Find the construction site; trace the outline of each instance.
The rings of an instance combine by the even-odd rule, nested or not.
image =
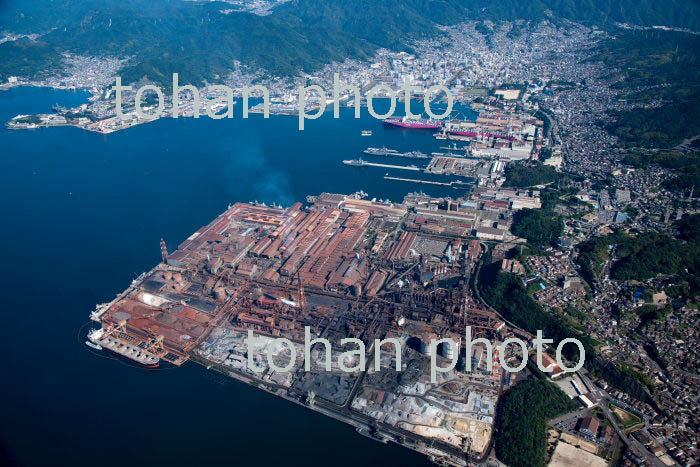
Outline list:
[[[111,302],[98,306],[90,318],[102,326],[88,334],[91,343],[146,366],[179,365],[190,360],[353,425],[360,433],[381,441],[393,441],[423,453],[443,464],[465,466],[486,458],[490,450],[496,404],[505,377],[499,365],[486,369],[483,346],[475,345],[469,355],[465,355],[464,328],[471,325],[472,338],[484,337],[496,343],[511,337],[530,337],[504,323],[495,312],[480,307],[470,286],[470,277],[485,250],[471,234],[478,215],[459,211],[458,206],[410,195],[403,203],[368,201],[363,194],[345,195],[324,193],[287,208],[243,203],[232,205],[211,223],[191,235],[172,254],[161,240],[162,263],[138,278]],[[400,342],[401,368],[395,368],[397,352],[391,345],[381,346],[381,371],[340,371],[348,362],[332,361],[328,371],[321,348],[312,348],[309,372],[304,370],[304,329],[308,326],[315,338],[324,337],[342,352],[341,339],[354,337],[365,343],[369,362],[374,360],[373,340],[394,338]],[[456,360],[455,369],[440,375],[438,383],[431,383],[428,366],[433,350],[441,368]],[[458,346],[440,345],[431,351],[431,340],[450,337]],[[255,333],[259,345],[251,350],[245,343],[249,330]],[[295,351],[275,341],[279,336],[290,340]],[[271,360],[290,371],[274,371],[269,364]],[[470,359],[472,371],[464,371],[466,359]],[[249,358],[255,363],[256,371],[249,367]]]

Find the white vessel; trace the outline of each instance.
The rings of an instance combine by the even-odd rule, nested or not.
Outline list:
[[[92,343],[90,347],[95,348],[106,349],[118,354],[129,359],[137,362],[147,367],[159,367],[159,357],[141,348],[123,341],[113,336],[106,334],[103,328],[91,330],[88,334],[88,340],[85,344]]]
[[[96,350],[101,350],[104,348],[100,345],[92,342],[93,341],[87,340],[86,339],[85,343],[87,346],[92,348]]]

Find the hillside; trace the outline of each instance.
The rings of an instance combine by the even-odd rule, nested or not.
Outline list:
[[[202,83],[230,70],[232,61],[237,60],[275,75],[293,75],[301,70],[313,71],[332,61],[370,56],[377,48],[410,49],[411,40],[439,34],[438,26],[469,20],[505,20],[524,19],[537,22],[548,15],[607,27],[618,21],[648,25],[659,24],[700,29],[700,10],[693,0],[672,0],[661,5],[647,0],[535,0],[529,3],[510,0],[349,0],[342,2],[331,0],[295,0],[277,7],[270,16],[258,16],[247,13],[225,13],[228,4],[218,2],[196,3],[179,0],[126,0],[118,2],[103,0],[85,0],[78,2],[63,0],[25,0],[0,4],[0,22],[4,30],[19,33],[44,33],[38,42],[17,44],[11,41],[0,44],[0,82],[12,75],[35,77],[43,72],[56,73],[63,52],[97,56],[133,57],[123,74],[125,81],[135,81],[145,76],[156,81],[163,81],[176,70],[189,82]]]

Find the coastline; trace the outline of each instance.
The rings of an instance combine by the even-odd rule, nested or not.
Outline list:
[[[78,128],[83,130],[100,134],[109,134],[165,118],[191,118],[208,117],[207,112],[200,111],[198,116],[194,115],[188,107],[186,109],[191,112],[177,117],[172,117],[172,107],[165,107],[161,114],[146,118],[141,118],[133,110],[124,116],[128,118],[120,118],[114,115],[97,120],[84,117],[70,120],[65,116],[75,109],[67,109],[63,112],[32,114],[20,114],[5,122],[6,128],[14,130],[29,130],[33,129],[65,126]],[[8,91],[15,88],[23,87],[46,88],[64,91],[81,91],[90,93],[89,102],[96,103],[102,98],[95,88],[82,88],[71,86],[58,86],[43,82],[14,81],[16,82],[0,84],[0,91]],[[269,115],[298,116],[300,112],[286,104],[275,103],[276,96],[270,96],[271,104],[269,108]],[[248,109],[249,114],[264,114],[264,109],[257,103]],[[339,100],[343,107],[351,107],[347,95]],[[227,104],[212,107],[214,113],[221,111]],[[423,100],[420,96],[412,96],[412,101],[419,102]],[[306,111],[312,111],[319,110],[317,106],[308,106]],[[86,103],[77,108],[81,110],[89,110]],[[328,113],[333,109],[327,104],[323,113]],[[367,108],[366,102],[362,101],[359,107]],[[396,102],[405,102],[404,98],[399,96]],[[375,99],[386,99],[382,95]],[[238,101],[234,99],[234,105]]]
[[[287,388],[257,379],[215,362],[209,360],[197,354],[193,354],[189,357],[192,362],[200,365],[209,371],[214,371],[241,383],[251,386],[310,410],[347,424],[355,428],[358,433],[371,439],[385,444],[391,442],[427,456],[434,462],[440,465],[447,465],[458,467],[473,465],[480,465],[488,459],[492,452],[493,444],[493,436],[489,441],[486,449],[482,455],[477,458],[472,458],[467,462],[463,453],[457,448],[433,439],[425,438],[412,432],[381,423],[373,424],[371,418],[355,412],[344,406],[340,407],[324,400],[316,399],[313,405],[302,402],[300,398],[290,395]]]

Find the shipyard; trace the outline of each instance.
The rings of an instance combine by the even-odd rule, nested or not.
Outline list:
[[[385,180],[451,187],[457,189],[465,189],[473,183],[480,187],[501,187],[505,181],[505,172],[508,165],[515,162],[535,160],[545,147],[544,122],[527,113],[518,112],[513,109],[500,109],[483,105],[475,121],[452,119],[444,121],[425,119],[392,118],[384,120],[384,126],[403,131],[431,132],[437,140],[454,140],[451,144],[439,147],[446,152],[432,152],[428,154],[415,150],[404,152],[385,147],[370,147],[363,150],[364,157],[341,161],[346,165],[357,168],[375,168],[419,172],[432,177],[428,179],[410,178],[385,174]],[[398,164],[400,159],[410,159],[414,162],[408,165]],[[385,159],[376,163],[372,158]],[[397,161],[393,163],[386,160]]]

